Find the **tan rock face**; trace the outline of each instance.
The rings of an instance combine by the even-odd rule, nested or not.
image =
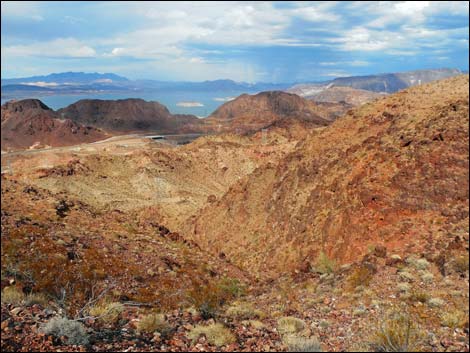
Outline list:
[[[321,250],[343,262],[359,259],[367,250],[368,245],[384,245],[392,252],[419,251],[426,246],[429,251],[437,250],[443,233],[466,229],[468,217],[468,76],[460,76],[403,91],[352,111],[329,127],[313,135],[275,166],[269,165],[259,168],[232,187],[217,203],[206,206],[190,226],[193,239],[206,249],[215,253],[222,252],[237,264],[256,272],[267,270],[273,274],[300,265],[307,259],[314,259]]]

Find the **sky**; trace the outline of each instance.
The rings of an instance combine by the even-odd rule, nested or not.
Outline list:
[[[306,82],[330,79],[335,77],[447,67],[469,70],[469,7],[468,2],[279,2],[183,2],[39,1],[1,1],[1,78],[22,77],[68,71],[111,72],[133,79],[146,79],[180,81],[197,81],[223,79],[248,82]]]

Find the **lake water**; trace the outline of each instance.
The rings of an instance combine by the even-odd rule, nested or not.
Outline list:
[[[226,102],[229,98],[235,98],[244,93],[252,94],[257,92],[235,91],[220,91],[216,92],[212,91],[205,92],[197,91],[179,91],[163,92],[159,91],[151,92],[127,92],[120,93],[100,93],[78,94],[63,95],[37,96],[32,96],[27,98],[35,98],[39,99],[52,109],[56,110],[65,107],[82,99],[109,99],[113,100],[131,98],[140,98],[149,101],[157,101],[165,106],[174,114],[192,114],[201,117],[205,117],[209,115],[221,105]],[[177,104],[182,102],[197,102],[202,104],[202,106],[182,106]],[[12,98],[7,99],[1,98],[1,105]],[[22,100],[27,97],[21,97]]]

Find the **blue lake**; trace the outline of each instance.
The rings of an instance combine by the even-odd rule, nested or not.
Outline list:
[[[23,97],[17,99],[34,98],[38,98],[48,106],[55,110],[65,107],[82,99],[112,99],[140,98],[149,101],[157,101],[165,106],[174,114],[192,114],[201,117],[205,117],[209,115],[230,98],[235,98],[244,93],[252,94],[257,92],[235,91],[225,91],[174,91],[166,92],[162,91],[148,92],[131,92],[127,91],[122,93],[96,93],[78,94],[56,95],[50,95]],[[202,106],[196,106],[188,107],[177,105],[182,102],[197,102],[202,104]],[[2,98],[1,104],[11,99],[6,99]]]

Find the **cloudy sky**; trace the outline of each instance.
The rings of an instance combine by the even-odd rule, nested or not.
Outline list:
[[[1,6],[1,73],[3,78],[21,77],[67,71],[112,72],[134,79],[143,78],[162,80],[208,80],[228,78],[238,81],[293,82],[311,81],[341,76],[431,68],[452,67],[468,70],[469,60],[469,13],[468,2],[187,2],[28,2],[2,1]]]

